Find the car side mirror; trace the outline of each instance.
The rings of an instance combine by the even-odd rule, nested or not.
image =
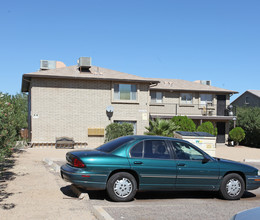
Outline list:
[[[205,156],[202,161],[202,165],[203,164],[207,163],[210,159],[206,158]]]

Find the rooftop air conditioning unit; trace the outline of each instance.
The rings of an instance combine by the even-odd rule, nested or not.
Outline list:
[[[201,84],[210,86],[211,85],[211,81],[209,80],[200,80],[200,82]]]
[[[78,61],[78,67],[83,68],[90,68],[91,66],[91,57],[80,57]]]
[[[40,62],[40,69],[42,70],[55,69],[56,67],[56,61],[42,60]]]

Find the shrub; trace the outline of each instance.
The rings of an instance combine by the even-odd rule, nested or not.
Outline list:
[[[233,128],[229,133],[229,135],[231,139],[232,140],[236,143],[239,144],[239,142],[240,142],[245,138],[245,134],[244,130],[240,127],[235,127],[237,128]]]
[[[245,132],[245,139],[240,143],[247,146],[260,147],[260,108],[258,107],[238,107],[236,108],[237,120],[237,126],[242,128]]]
[[[106,127],[105,132],[106,130],[105,138],[105,142],[107,142],[111,140],[115,139],[119,137],[129,135],[133,135],[134,128],[132,124],[128,123],[121,123],[123,124],[116,123],[112,123]]]
[[[192,132],[196,131],[196,126],[192,119],[191,119],[186,116],[176,116],[174,117],[170,120],[176,124],[179,128],[178,127],[178,131],[188,131]]]
[[[149,123],[149,127],[147,127],[145,128],[149,131],[144,133],[147,135],[158,135],[162,136],[173,137],[174,135],[174,130],[175,132],[178,128],[173,121],[169,120],[160,119],[156,118],[155,120],[150,120]]]
[[[198,126],[197,131],[202,132],[206,132],[211,134],[215,136],[217,136],[217,128],[215,128],[213,124],[211,123],[213,122],[208,122],[210,121],[206,122],[205,122]]]

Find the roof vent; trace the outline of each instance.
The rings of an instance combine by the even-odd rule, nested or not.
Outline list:
[[[63,62],[59,61],[42,60],[41,60],[40,63],[40,69],[42,70],[46,70],[59,68],[66,67],[66,66]]]
[[[91,66],[91,57],[80,57],[78,60],[78,67],[81,68],[88,68],[88,70]]]
[[[56,61],[42,60],[40,62],[40,69],[42,70],[55,69],[56,67]]]
[[[211,85],[211,81],[209,80],[200,80],[200,82],[201,84],[210,86]]]
[[[199,83],[203,85],[206,85],[211,86],[211,81],[209,80],[197,80],[193,82]]]

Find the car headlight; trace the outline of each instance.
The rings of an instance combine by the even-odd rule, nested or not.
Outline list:
[[[260,176],[260,172],[259,169],[257,175]]]

